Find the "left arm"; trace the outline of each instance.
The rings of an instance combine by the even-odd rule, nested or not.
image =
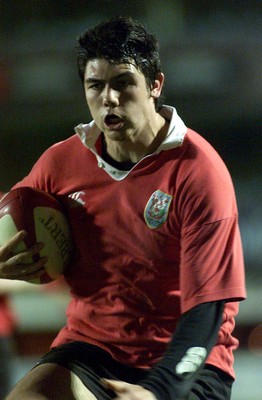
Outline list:
[[[149,373],[148,377],[141,382],[140,385],[133,385],[123,382],[108,380],[103,380],[103,383],[109,388],[115,391],[117,395],[116,399],[121,400],[166,400],[183,398],[189,391],[212,348],[215,345],[221,324],[225,301],[215,301],[198,305],[182,315],[179,323],[168,348],[163,358]]]

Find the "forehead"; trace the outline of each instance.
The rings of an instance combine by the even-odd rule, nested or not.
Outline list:
[[[135,65],[131,63],[111,64],[104,59],[94,59],[89,61],[88,61],[86,66],[85,73],[85,79],[91,78],[104,79],[109,79],[119,75],[121,75],[126,73],[135,76],[144,77],[141,71],[137,69]]]

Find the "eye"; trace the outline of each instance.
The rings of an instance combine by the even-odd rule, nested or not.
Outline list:
[[[100,82],[91,82],[93,83],[88,83],[87,85],[87,89],[90,90],[96,90],[94,91],[102,90],[103,86],[104,85]]]
[[[127,79],[120,79],[122,80],[117,80],[114,84],[114,89],[120,91],[125,90],[123,89],[127,88],[130,83],[131,82]]]
[[[98,90],[102,89],[103,85],[100,83],[95,83],[89,86],[91,87],[88,87],[94,90]]]

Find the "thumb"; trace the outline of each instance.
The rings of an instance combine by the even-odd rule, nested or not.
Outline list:
[[[127,391],[127,387],[129,384],[125,382],[121,381],[114,380],[102,378],[101,381],[104,386],[110,389],[111,389],[116,392],[122,393],[126,391]]]

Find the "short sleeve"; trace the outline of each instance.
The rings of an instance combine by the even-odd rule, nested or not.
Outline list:
[[[239,231],[237,214],[229,218],[214,222],[205,224],[200,227],[187,231],[183,236],[182,243],[182,251],[180,277],[182,297],[181,301],[183,313],[184,312],[201,303],[219,300],[237,301],[245,299],[244,271],[244,267],[241,240]]]
[[[201,303],[218,300],[237,301],[245,298],[244,264],[241,239],[239,230],[237,206],[233,184],[229,173],[222,159],[208,143],[198,136],[194,137],[189,144],[189,156],[185,162],[183,177],[180,182],[180,189],[178,201],[178,211],[181,223],[181,249],[180,272],[181,303],[182,313]]]

